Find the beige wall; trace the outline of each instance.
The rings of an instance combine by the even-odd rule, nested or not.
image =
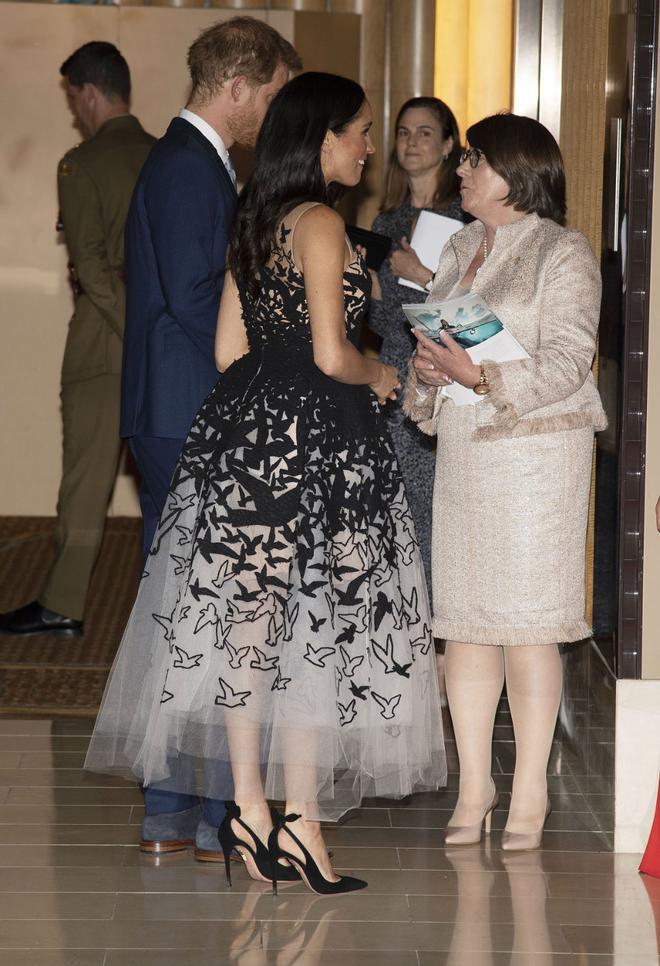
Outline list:
[[[66,278],[66,251],[54,228],[57,219],[56,166],[63,154],[78,140],[59,82],[59,65],[79,45],[95,38],[115,42],[128,59],[133,77],[133,109],[147,130],[159,137],[188,94],[184,52],[202,27],[235,14],[237,10],[125,6],[85,6],[0,2],[0,115],[3,119],[3,136],[0,151],[0,330],[2,338],[0,357],[0,453],[4,454],[0,488],[0,515],[54,515],[61,464],[61,432],[59,406],[59,371],[72,302]],[[351,11],[340,14],[251,9],[249,13],[267,20],[300,48],[308,68],[330,69],[357,78],[360,74],[360,17]],[[134,481],[120,469],[111,514],[138,514]],[[334,42],[323,45],[320,40],[324,31]]]
[[[642,679],[660,679],[660,534],[656,531],[655,516],[655,503],[660,495],[660,381],[654,377],[660,367],[660,191],[656,190],[653,195],[649,321],[648,372],[646,440],[644,552],[642,635]],[[660,100],[656,99],[654,162],[654,185],[660,185]],[[656,66],[656,78],[660,67],[659,62]]]

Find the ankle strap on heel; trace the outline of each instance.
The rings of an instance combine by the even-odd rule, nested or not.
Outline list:
[[[290,813],[286,815],[282,814],[276,808],[271,808],[271,815],[274,827],[278,829],[284,828],[287,823],[293,822],[301,818],[301,815],[296,813]]]

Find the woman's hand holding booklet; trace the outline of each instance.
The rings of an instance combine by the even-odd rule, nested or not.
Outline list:
[[[422,304],[404,304],[402,308],[413,329],[444,348],[443,353],[448,351],[441,337],[443,332],[450,336],[454,344],[465,350],[472,363],[479,363],[483,361],[504,362],[517,359],[528,358],[528,354],[477,293],[469,293],[457,298],[440,302],[429,302]],[[475,404],[483,398],[464,385],[454,382],[442,388],[442,394],[453,400],[456,405],[466,405]],[[439,359],[439,368],[443,368],[443,362]]]

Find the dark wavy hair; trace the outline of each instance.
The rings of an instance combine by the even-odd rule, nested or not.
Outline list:
[[[342,193],[342,186],[336,184],[326,185],[321,166],[321,145],[328,131],[340,135],[359,112],[365,100],[364,90],[356,82],[340,76],[319,72],[306,72],[288,82],[273,99],[257,139],[253,170],[239,198],[228,249],[228,263],[234,278],[254,297],[259,292],[259,271],[267,264],[273,249],[277,224],[299,204],[310,200],[332,205]]]
[[[397,114],[394,130],[396,139],[403,116],[408,110],[419,108],[427,110],[434,115],[440,126],[444,140],[453,139],[452,149],[444,162],[439,165],[433,207],[437,209],[446,208],[455,199],[459,197],[460,181],[456,173],[462,151],[458,126],[455,116],[447,104],[438,98],[427,96],[413,97],[404,103]],[[386,177],[385,192],[380,211],[388,213],[398,210],[402,205],[409,190],[407,175],[399,163],[395,143],[391,152]]]
[[[509,191],[505,201],[517,211],[537,214],[541,217],[551,219],[560,225],[564,225],[566,216],[566,189],[565,172],[561,153],[553,134],[538,121],[528,117],[504,113],[488,117],[471,126],[466,133],[470,146],[482,150],[488,163],[507,183]]]

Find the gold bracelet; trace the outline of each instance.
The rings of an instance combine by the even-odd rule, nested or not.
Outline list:
[[[473,391],[480,396],[488,394],[490,391],[490,385],[484,366],[483,361],[480,365],[480,377],[478,383],[474,386]]]

